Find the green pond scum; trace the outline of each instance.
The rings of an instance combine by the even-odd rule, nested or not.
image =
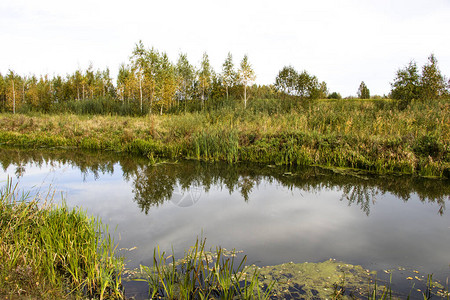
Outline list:
[[[149,289],[148,295],[150,299],[367,299],[371,300],[382,299],[414,299],[418,297],[422,299],[440,298],[445,299],[449,298],[448,282],[443,284],[433,280],[431,275],[421,275],[415,270],[408,270],[400,267],[395,270],[384,270],[391,279],[385,280],[379,279],[376,272],[365,269],[361,266],[349,264],[332,259],[316,263],[295,263],[291,262],[272,266],[259,267],[255,265],[245,265],[247,257],[236,259],[240,252],[218,248],[205,252],[205,241],[198,242],[186,252],[185,257],[176,260],[173,255],[169,255],[155,248],[153,266],[142,266],[138,269],[125,271],[125,281],[144,281],[148,283]],[[405,281],[410,282],[410,290],[406,292],[400,292],[393,289],[391,285],[392,276],[403,276]]]

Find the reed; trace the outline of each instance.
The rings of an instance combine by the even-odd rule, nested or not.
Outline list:
[[[108,232],[108,228],[103,226],[100,221],[89,216],[83,211],[77,208],[69,209],[65,204],[56,206],[52,202],[52,195],[48,194],[43,201],[36,197],[32,198],[27,194],[19,194],[14,185],[9,181],[0,194],[0,266],[0,296],[50,299],[51,298],[82,297],[103,299],[107,298],[122,299],[123,295],[121,288],[121,273],[123,269],[122,259],[115,257],[115,249],[114,242]]]
[[[149,298],[154,299],[263,299],[268,299],[271,295],[271,290],[274,283],[262,289],[259,282],[259,275],[256,270],[250,274],[245,273],[249,269],[245,266],[246,256],[239,262],[235,262],[235,251],[229,253],[222,248],[216,248],[215,252],[205,251],[205,240],[197,240],[193,247],[188,250],[183,258],[176,261],[173,255],[166,256],[166,253],[160,251],[159,247],[154,249],[153,260],[153,266],[141,266],[140,271],[144,279],[136,279],[146,281],[149,285]]]
[[[242,161],[287,165],[314,165],[363,169],[379,174],[403,173],[421,176],[450,177],[450,125],[446,120],[450,119],[450,100],[440,100],[426,103],[422,101],[413,102],[405,108],[399,109],[396,103],[390,100],[350,101],[345,100],[308,102],[281,110],[269,108],[277,106],[276,100],[253,100],[247,109],[237,107],[233,109],[227,106],[205,111],[157,116],[153,115],[138,117],[71,115],[22,115],[0,114],[0,144],[16,145],[29,148],[48,147],[64,147],[133,153],[152,158],[186,158],[213,161],[222,160],[232,163]]]

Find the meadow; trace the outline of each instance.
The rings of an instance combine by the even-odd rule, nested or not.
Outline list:
[[[450,177],[450,100],[416,101],[403,105],[389,99],[369,100],[332,100],[302,101],[261,99],[250,101],[246,109],[238,104],[217,106],[197,111],[185,111],[162,115],[147,115],[140,117],[131,117],[111,115],[77,114],[45,114],[37,113],[0,115],[0,144],[33,148],[56,147],[101,150],[129,153],[144,156],[153,161],[160,159],[193,159],[210,161],[247,162],[281,165],[304,166],[310,165],[332,168],[356,168],[379,174],[390,174],[399,173],[433,177]]]

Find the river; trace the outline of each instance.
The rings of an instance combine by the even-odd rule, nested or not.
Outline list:
[[[377,271],[380,277],[386,279],[386,270],[393,270],[393,286],[400,290],[409,291],[413,282],[405,280],[413,270],[421,280],[432,273],[434,278],[442,283],[450,276],[450,217],[446,208],[449,204],[450,184],[448,180],[426,179],[408,176],[376,176],[362,173],[315,168],[295,169],[269,165],[212,163],[194,161],[162,162],[152,165],[145,159],[111,153],[83,152],[64,150],[25,150],[0,148],[0,163],[3,170],[0,174],[0,181],[5,183],[8,177],[18,184],[19,189],[42,195],[50,190],[55,193],[54,202],[61,202],[61,195],[70,207],[80,206],[107,224],[120,248],[135,249],[131,251],[122,250],[129,269],[144,264],[151,265],[154,246],[158,245],[163,250],[181,257],[186,249],[193,245],[197,238],[206,238],[207,246],[241,250],[248,256],[248,263],[264,266],[291,262],[320,262],[331,258]],[[142,286],[128,284],[130,292],[143,296]]]

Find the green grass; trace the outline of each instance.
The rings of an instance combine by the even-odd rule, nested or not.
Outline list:
[[[271,290],[274,282],[262,288],[259,282],[259,274],[256,269],[249,274],[245,273],[250,269],[245,266],[246,256],[239,262],[235,261],[235,251],[229,252],[222,248],[217,248],[215,252],[205,251],[205,240],[199,241],[197,240],[194,246],[187,251],[182,259],[176,261],[173,255],[166,256],[164,252],[160,252],[159,248],[154,249],[153,262],[153,266],[140,266],[140,277],[149,284],[149,299],[221,299],[225,300],[238,299],[268,299],[272,295]]]
[[[91,298],[104,299],[109,298],[120,299],[124,297],[121,288],[121,273],[123,269],[122,259],[114,257],[115,251],[114,242],[100,221],[87,216],[85,212],[79,209],[70,209],[64,205],[56,206],[51,204],[50,198],[43,202],[25,195],[19,195],[9,181],[0,194],[0,297],[19,298],[59,299],[66,298]]]
[[[31,148],[48,147],[63,147],[112,151],[138,154],[151,159],[159,158],[179,159],[184,158],[211,161],[226,161],[231,163],[243,161],[295,166],[318,165],[328,167],[357,168],[380,174],[402,173],[430,177],[450,177],[450,122],[450,101],[414,102],[400,110],[392,100],[343,101],[320,101],[303,103],[284,110],[278,110],[279,100],[253,100],[247,109],[226,107],[201,112],[185,113],[157,116],[153,115],[140,117],[57,115],[18,115],[0,114],[0,143]]]

